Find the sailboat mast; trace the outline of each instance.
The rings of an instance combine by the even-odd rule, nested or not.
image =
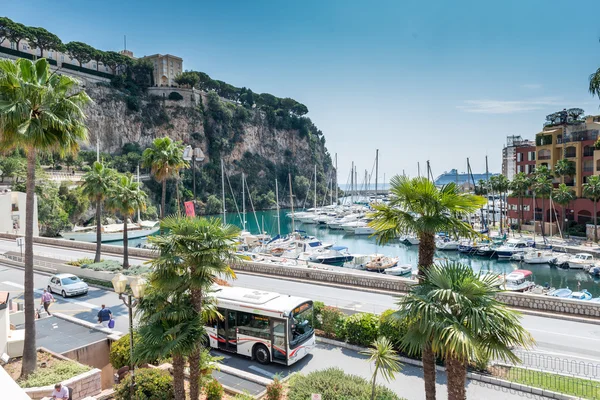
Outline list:
[[[276,197],[276,202],[277,218],[277,222],[278,232],[279,236],[281,234],[280,219],[280,210],[278,194],[278,183],[277,179],[275,179]]]
[[[288,175],[290,194],[291,213],[292,217],[292,233],[295,232],[295,228],[294,211],[294,206],[292,188],[291,173],[289,173]]]
[[[337,157],[337,153],[335,153],[335,194],[336,206],[338,203],[338,198],[339,200],[338,193],[338,170]]]
[[[351,173],[351,184],[350,188],[351,198],[351,204],[354,204],[354,162],[352,162]]]
[[[243,171],[242,174],[242,221],[243,231],[247,230],[246,229],[246,219],[245,200],[245,177]]]
[[[375,179],[375,199],[377,202],[378,188],[378,171],[379,149],[376,149],[376,160]]]
[[[221,160],[221,171],[222,177],[221,181],[222,185],[222,203],[223,221],[223,225],[226,225],[226,214],[225,195],[225,189],[224,164],[222,158]]]
[[[317,167],[315,163],[314,170],[314,180],[315,184],[314,189],[314,203],[313,205],[316,210],[317,206]]]
[[[137,166],[137,174],[138,192],[140,189],[140,172],[139,163]],[[140,209],[138,206],[137,213],[137,222],[139,223],[141,222],[140,213]]]

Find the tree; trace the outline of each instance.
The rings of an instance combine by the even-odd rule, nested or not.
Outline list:
[[[0,161],[0,169],[2,172],[1,179],[2,183],[6,177],[13,178],[15,183],[18,183],[20,177],[26,177],[26,163],[24,159],[20,157],[14,156],[9,156]]]
[[[80,68],[84,64],[86,64],[94,58],[97,50],[91,46],[85,43],[81,42],[70,42],[65,45],[66,51],[72,59],[76,59],[78,61]]]
[[[576,168],[575,163],[566,159],[560,159],[556,164],[554,168],[554,173],[555,171],[556,176],[561,178],[561,183],[565,183],[563,178],[573,176],[576,174]]]
[[[498,190],[501,198],[500,205],[500,231],[503,232],[503,222],[505,221],[504,204],[504,200],[507,198],[506,193],[509,188],[510,183],[506,176],[502,175],[498,175],[495,182],[497,191]]]
[[[79,142],[87,139],[87,131],[83,106],[91,101],[84,91],[78,89],[78,81],[71,77],[64,75],[52,74],[47,59],[40,59],[35,62],[25,59],[13,60],[0,60],[0,149],[6,150],[18,148],[24,151],[27,158],[25,255],[24,293],[25,305],[25,340],[21,376],[28,376],[36,367],[37,352],[35,342],[35,316],[33,270],[33,226],[35,183],[35,173],[37,154],[46,154],[53,151],[58,151],[65,154],[77,151]]]
[[[109,209],[120,213],[123,218],[123,269],[129,269],[128,252],[128,221],[138,209],[142,211],[146,209],[146,204],[147,194],[143,191],[141,191],[139,185],[132,176],[120,175],[117,179],[115,184],[111,186],[108,195],[107,205]]]
[[[197,86],[200,80],[199,75],[195,72],[190,71],[186,71],[181,73],[175,77],[175,81],[178,85],[193,88]]]
[[[537,198],[541,198],[542,202],[542,208],[541,231],[543,237],[544,235],[545,211],[545,198],[548,198],[552,192],[553,188],[553,184],[550,178],[546,175],[542,173],[535,177],[532,183],[532,188]]]
[[[514,177],[509,186],[515,196],[516,195],[518,198],[518,202],[519,208],[518,213],[518,218],[519,232],[521,231],[521,227],[523,218],[523,198],[526,194],[529,189],[531,182],[529,178],[522,172],[518,172]]]
[[[576,199],[575,193],[568,187],[562,182],[557,188],[553,190],[552,194],[552,198],[554,202],[562,206],[561,229],[564,234],[564,228],[565,228],[564,224],[566,217],[566,208],[570,202]]]
[[[165,217],[161,222],[161,229],[168,233],[163,235],[151,237],[150,241],[159,250],[159,256],[150,262],[155,272],[155,278],[154,282],[159,289],[167,293],[174,292],[191,292],[191,303],[198,314],[204,313],[203,297],[217,277],[235,277],[230,265],[236,260],[234,244],[239,233],[238,227],[230,225],[224,225],[220,219],[193,218],[177,216]],[[201,346],[197,346],[189,356],[190,374],[190,398],[197,399],[199,395],[200,363]]]
[[[101,54],[101,60],[103,64],[109,67],[115,76],[118,72],[123,72],[124,68],[132,61],[129,57],[113,51],[108,51]]]
[[[29,28],[22,24],[13,22],[8,26],[8,31],[7,38],[16,44],[17,50],[19,49],[20,42],[28,37]]]
[[[583,186],[583,195],[593,201],[593,210],[594,232],[594,241],[598,243],[597,226],[597,203],[600,199],[600,176],[594,175],[589,177],[587,182]]]
[[[174,142],[168,137],[156,138],[153,142],[152,146],[144,150],[142,157],[142,166],[145,168],[150,168],[152,174],[156,180],[162,183],[161,207],[160,214],[162,220],[165,215],[166,191],[166,183],[167,179],[174,178],[178,176],[180,169],[189,167],[188,161],[183,160],[183,146],[181,142]]]
[[[495,229],[496,224],[495,207],[495,201],[494,194],[497,189],[497,182],[498,176],[494,175],[492,175],[486,182],[490,192],[491,192],[492,198],[492,225]],[[487,209],[488,214],[489,216],[489,205]]]
[[[360,353],[369,356],[368,362],[374,363],[375,368],[373,372],[372,381],[372,389],[371,400],[375,400],[376,390],[376,382],[377,376],[380,370],[382,375],[387,382],[391,381],[394,377],[396,373],[400,372],[400,359],[395,350],[390,340],[385,337],[381,336],[373,342],[371,347],[364,351]]]
[[[458,187],[453,183],[437,188],[434,183],[424,177],[412,178],[396,175],[390,181],[390,187],[391,201],[387,204],[377,204],[373,206],[375,210],[371,215],[372,220],[368,225],[375,229],[378,242],[384,244],[403,234],[416,234],[420,240],[418,255],[419,278],[423,279],[427,270],[433,263],[435,248],[435,233],[442,231],[454,232],[457,236],[470,237],[475,235],[471,225],[461,219],[476,211],[488,201],[484,198],[466,193],[460,193]],[[430,347],[425,343],[422,350],[426,398],[430,400],[435,400],[435,356]]]
[[[44,57],[44,50],[54,50],[59,51],[63,49],[63,44],[59,37],[43,28],[39,27],[31,27],[27,29],[27,39],[29,44],[32,48],[36,48],[40,49],[40,57]]]
[[[95,202],[96,210],[96,252],[94,262],[100,262],[101,258],[102,226],[102,206],[108,196],[114,188],[116,177],[115,171],[105,167],[102,163],[94,162],[91,170],[84,175],[82,185],[83,193],[88,197],[90,201]]]
[[[0,45],[7,39],[8,39],[10,35],[10,31],[11,27],[14,23],[13,21],[6,17],[0,17]]]
[[[534,344],[533,338],[520,323],[520,314],[496,300],[495,295],[501,291],[497,284],[497,277],[491,274],[481,275],[469,266],[461,263],[448,262],[443,264],[431,266],[425,273],[424,279],[414,286],[409,294],[400,300],[396,317],[401,320],[410,321],[407,334],[402,339],[401,346],[412,355],[418,353],[425,344],[430,344],[432,351],[445,361],[448,380],[448,400],[466,400],[466,390],[465,385],[467,366],[493,359],[499,359],[517,363],[520,359],[512,352],[511,347],[523,347],[527,349]]]

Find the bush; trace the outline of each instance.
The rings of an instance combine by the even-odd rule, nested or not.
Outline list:
[[[90,264],[94,263],[94,259],[85,257],[80,259],[67,262],[66,264],[68,265],[80,267],[83,265]]]
[[[179,101],[183,100],[183,96],[180,93],[173,91],[174,92],[170,92],[168,98],[170,100]]]
[[[312,393],[320,393],[322,396],[322,400],[338,400],[342,399],[363,400],[371,400],[371,384],[365,379],[358,376],[345,374],[343,370],[338,368],[330,368],[323,370],[317,371],[304,375],[299,374],[294,376],[290,379],[289,390],[287,396],[289,400],[303,400],[310,399]],[[381,385],[377,385],[375,399],[378,400],[400,400],[400,398],[389,389]]]
[[[206,400],[221,400],[223,396],[224,392],[222,385],[216,380],[213,379],[207,384],[205,388],[206,396]]]
[[[254,400],[255,398],[255,397],[249,394],[245,393],[241,394],[237,394],[234,398],[234,400]]]
[[[402,339],[407,332],[407,324],[394,318],[392,314],[394,314],[396,310],[387,310],[381,314],[379,318],[379,336],[383,336],[389,339],[397,350],[401,349],[400,343]]]
[[[283,395],[283,390],[284,390],[282,382],[276,377],[274,377],[273,382],[266,387],[266,399],[269,400],[281,400],[281,399]]]
[[[123,336],[119,339],[111,343],[109,357],[109,361],[115,370],[119,369],[130,364],[130,343],[129,334]],[[137,340],[137,335],[134,334],[134,347]]]
[[[85,165],[82,167],[82,171],[84,172],[88,172],[91,171],[91,167],[89,165]]]
[[[136,112],[140,110],[140,101],[138,97],[132,96],[127,96],[125,100],[126,102],[127,108],[131,111],[132,111]]]
[[[24,388],[38,387],[50,385],[69,379],[73,377],[91,370],[91,368],[87,366],[71,361],[63,360],[58,361],[50,367],[46,368],[38,368],[24,380],[18,382],[21,387]]]
[[[322,311],[325,306],[323,302],[318,301],[314,301],[313,304],[313,318],[314,316],[313,327],[316,329],[322,329]]]
[[[170,374],[166,371],[156,369],[144,368],[136,371],[135,376],[135,390],[134,399],[130,395],[130,375],[127,375],[123,381],[115,387],[115,400],[174,400],[173,387],[173,380]]]
[[[322,329],[327,337],[334,337],[343,338],[343,329],[345,314],[339,309],[335,307],[329,306],[324,306],[321,311],[321,321]]]
[[[369,313],[358,313],[347,318],[344,323],[344,332],[346,340],[350,343],[362,346],[368,346],[378,337],[379,321],[376,315]]]
[[[80,268],[86,269],[90,269],[94,271],[118,272],[122,270],[122,265],[118,261],[112,260],[107,260],[96,263],[82,264]]]

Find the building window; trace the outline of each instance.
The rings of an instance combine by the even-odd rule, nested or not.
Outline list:
[[[523,153],[517,153],[517,162],[522,162],[523,160]]]
[[[12,50],[16,50],[17,45],[16,44],[15,42],[10,42],[10,47]]]
[[[170,66],[173,67],[173,61],[171,61]]]
[[[538,160],[550,160],[551,158],[551,154],[550,150],[547,149],[543,149],[538,152]]]
[[[49,59],[53,59],[53,53],[50,51],[49,50],[47,57]]]
[[[576,157],[576,149],[574,146],[570,146],[565,149],[565,157],[568,158],[572,158]]]
[[[528,153],[528,161],[535,161],[535,153],[536,155],[535,151],[531,151],[529,152]]]
[[[93,63],[92,66],[94,69],[97,69],[97,64],[95,63]]]
[[[23,51],[27,51],[29,49],[27,45],[28,44],[23,44]]]
[[[594,147],[589,145],[584,147],[583,155],[584,157],[593,156],[594,154]]]
[[[64,55],[61,54],[60,59],[61,59],[61,63],[64,62],[65,58]]]

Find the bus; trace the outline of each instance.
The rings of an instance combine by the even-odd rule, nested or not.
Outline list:
[[[206,328],[210,347],[243,355],[252,358],[262,364],[278,363],[290,366],[311,352],[315,345],[315,335],[313,325],[313,302],[309,299],[285,295],[277,293],[236,287],[214,286],[213,288],[218,310],[223,318],[210,324]]]

